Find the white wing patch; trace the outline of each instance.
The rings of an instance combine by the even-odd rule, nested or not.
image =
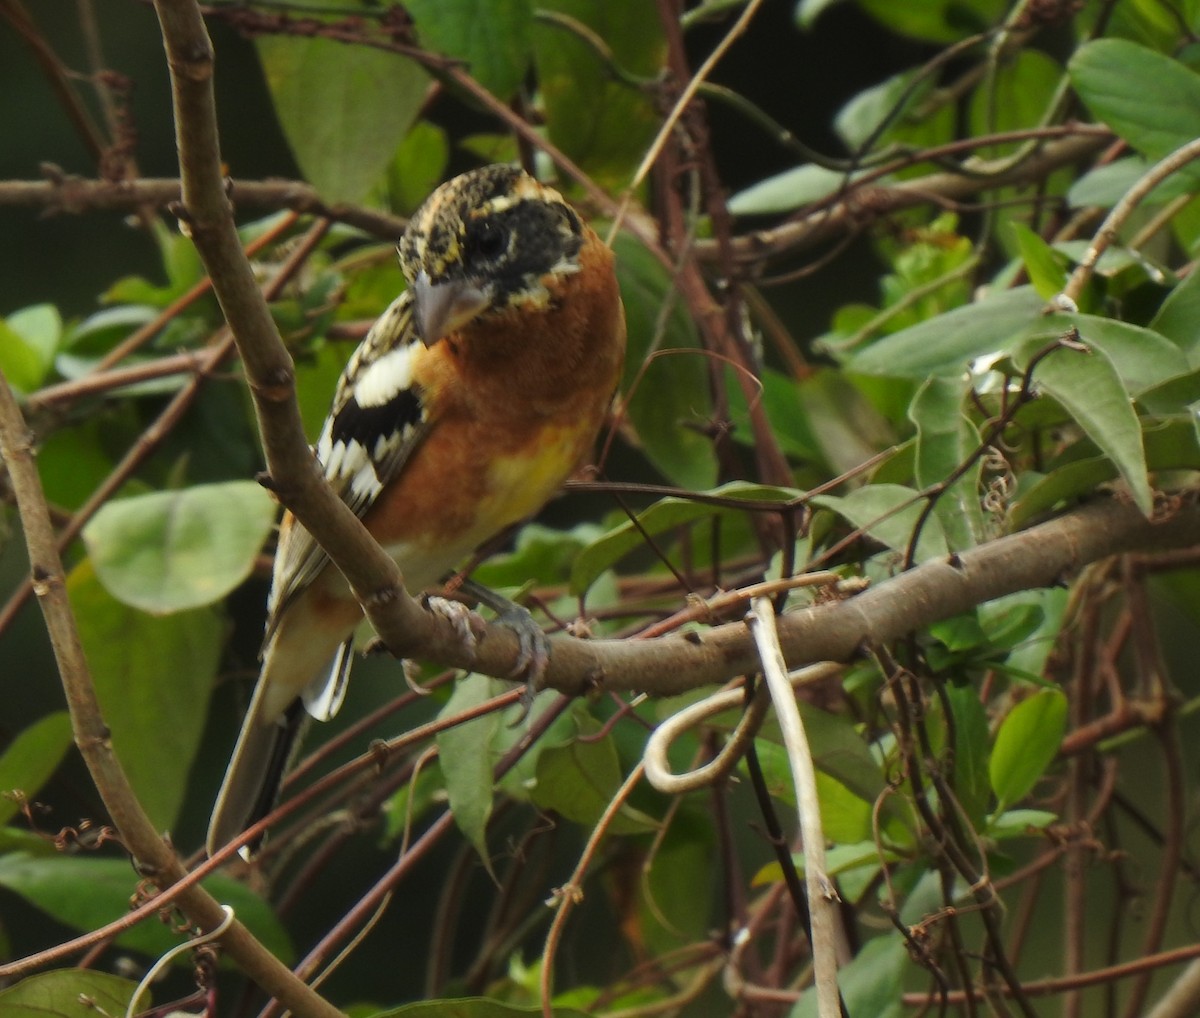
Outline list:
[[[411,387],[413,383],[413,364],[418,347],[412,344],[392,349],[366,367],[353,385],[354,399],[364,408],[384,405],[394,399],[398,393]]]

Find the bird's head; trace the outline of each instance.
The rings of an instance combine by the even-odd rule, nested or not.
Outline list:
[[[415,213],[398,245],[400,265],[413,295],[415,328],[426,346],[475,319],[501,313],[512,308],[546,307],[551,303],[554,278],[578,271],[578,255],[584,239],[584,226],[576,213],[556,191],[542,185],[517,167],[492,165],[460,175],[436,189]]]

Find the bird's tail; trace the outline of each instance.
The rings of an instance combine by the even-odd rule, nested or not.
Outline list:
[[[282,714],[264,723],[252,703],[240,733],[213,810],[207,834],[206,848],[210,856],[251,825],[265,817],[276,805],[283,780],[299,747],[300,737],[307,726],[308,716],[299,698]],[[257,846],[257,842],[248,846],[252,852]]]
[[[341,627],[328,627],[306,614],[307,605],[301,602],[290,611],[286,623],[273,634],[264,651],[262,669],[211,816],[206,845],[210,856],[249,826],[266,816],[277,802],[280,785],[295,755],[309,714],[327,721],[339,707],[352,657],[353,625],[357,618],[337,619]]]

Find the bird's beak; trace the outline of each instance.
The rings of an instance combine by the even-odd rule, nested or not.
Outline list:
[[[434,284],[426,271],[420,271],[412,285],[415,327],[420,338],[426,346],[432,346],[445,335],[465,324],[485,309],[489,302],[487,294],[473,281],[462,279]]]

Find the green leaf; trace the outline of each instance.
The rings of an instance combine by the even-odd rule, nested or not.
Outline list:
[[[414,124],[396,151],[387,169],[388,200],[393,210],[407,214],[413,213],[443,179],[450,154],[449,142],[445,130],[422,119]],[[389,296],[393,297],[400,291],[397,286]]]
[[[912,71],[904,71],[862,91],[845,103],[836,115],[834,124],[838,134],[850,149],[857,149],[878,133],[885,121],[895,124],[903,121],[905,110],[897,110],[897,104],[907,95],[908,110],[928,96],[933,84],[928,81],[912,88],[916,74]]]
[[[637,515],[637,524],[629,521],[615,528],[589,544],[575,557],[571,571],[570,589],[576,595],[583,594],[599,575],[614,565],[627,554],[644,545],[646,535],[653,536],[663,532],[711,516],[732,513],[736,510],[690,499],[668,496]],[[736,480],[704,494],[729,500],[786,501],[801,494],[798,490],[784,489]]]
[[[1114,464],[1130,488],[1136,505],[1148,516],[1153,509],[1153,497],[1148,478],[1140,425],[1132,403],[1112,362],[1103,350],[1093,347],[1087,354],[1064,349],[1057,350],[1042,358],[1034,369],[1033,381],[1037,389],[1054,397]],[[1045,346],[1043,338],[1034,337],[1013,353],[1013,360],[1022,371],[1026,369],[1030,359]]]
[[[1041,689],[1032,696],[1016,705],[1005,718],[997,733],[989,764],[990,781],[998,802],[995,813],[1001,813],[1010,805],[1020,801],[1031,791],[1056,756],[1066,728],[1068,703],[1065,695],[1058,689]]]
[[[847,965],[838,971],[838,983],[847,1013],[853,1016],[864,1015],[873,1018],[898,1018],[906,1013],[898,989],[903,983],[905,973],[911,964],[905,940],[896,931],[871,939]],[[809,987],[789,1013],[789,1018],[818,1018],[816,990]]]
[[[1186,355],[1191,367],[1200,367],[1200,273],[1192,271],[1168,295],[1149,325],[1149,329],[1170,340]]]
[[[57,308],[48,304],[39,304],[17,311],[0,321],[0,370],[12,386],[22,393],[31,393],[41,385],[49,373],[62,340],[62,323]]]
[[[697,875],[708,871],[717,848],[711,814],[706,806],[681,801],[678,809],[673,809],[666,830],[656,838],[656,849],[647,859],[648,867],[642,883],[645,893],[639,896],[639,914],[649,950],[661,958],[668,951],[681,948],[704,937],[711,928],[714,900],[711,894],[697,893]]]
[[[987,715],[976,691],[969,686],[950,685],[946,686],[945,693],[954,717],[955,743],[953,778],[953,787],[959,803],[976,830],[982,829],[992,790],[989,775],[989,736]]]
[[[51,777],[72,744],[72,731],[69,715],[64,711],[56,711],[41,718],[16,735],[0,758],[0,826],[19,812],[19,804],[3,794],[19,789],[28,799],[33,799],[40,788]]]
[[[132,981],[92,969],[60,969],[30,976],[0,991],[0,1012],[7,1018],[96,1018],[100,1015],[121,1015],[126,1012],[137,984]],[[147,996],[142,1003],[149,1003]]]
[[[274,523],[276,506],[270,495],[253,481],[234,481],[135,496],[107,503],[84,529],[83,538],[104,586],[123,603],[153,614],[168,614],[217,602],[246,579]]]
[[[83,856],[52,856],[36,857],[19,851],[0,856],[0,884],[63,924],[86,933],[117,920],[129,913],[129,902],[141,879],[129,860]],[[234,906],[238,917],[272,952],[286,961],[293,953],[288,936],[269,906],[240,881],[218,874],[204,880],[202,885],[220,901]],[[182,941],[181,937],[153,916],[115,938],[119,946],[156,957]],[[181,963],[191,964],[185,954]]]
[[[692,425],[706,423],[711,416],[708,366],[697,339],[694,324],[675,291],[669,272],[640,244],[624,234],[619,234],[614,245],[629,337],[622,388],[628,399],[627,413],[647,458],[666,477],[683,488],[708,488],[716,481],[716,460],[711,441]],[[664,306],[670,309],[664,320]]]
[[[406,0],[405,7],[413,18],[420,42],[428,49],[465,62],[470,75],[499,99],[507,100],[514,94],[524,78],[530,64],[534,15],[532,0]]]
[[[1082,46],[1069,61],[1069,72],[1076,90],[1095,116],[1104,122],[1143,154],[1156,161],[1200,135],[1200,77],[1176,60],[1135,43],[1120,39],[1099,39]],[[1200,172],[1194,165],[1184,173],[1193,178]]]
[[[1045,323],[1053,329],[1058,322],[1074,324],[1087,344],[1104,352],[1112,363],[1128,393],[1137,396],[1154,386],[1187,373],[1190,366],[1185,354],[1177,343],[1149,328],[1144,328],[1114,319],[1082,314],[1051,316]]]
[[[623,780],[615,747],[610,736],[596,738],[594,729],[586,740],[573,739],[564,745],[547,748],[538,755],[535,782],[529,793],[531,801],[541,809],[559,813],[567,819],[589,827],[597,823],[617,792]],[[613,816],[610,831],[616,834],[642,833],[655,830],[660,826],[650,817],[626,804]]]
[[[906,551],[924,507],[924,501],[914,489],[894,484],[876,484],[853,491],[847,496],[820,495],[811,500],[813,505],[828,509],[843,517],[855,528],[864,530],[877,540],[898,552]],[[948,555],[948,547],[939,521],[934,514],[926,519],[916,549],[916,561],[920,562]]]
[[[652,78],[659,74],[666,54],[663,28],[656,7],[641,0],[546,0],[537,4],[539,10],[568,19],[566,23],[542,16],[535,24],[533,34],[535,60],[550,139],[604,187],[618,189],[625,186],[658,128],[659,115],[645,92],[632,83],[617,76],[608,60],[589,42],[567,25],[576,21],[601,40],[621,74]]]
[[[1008,343],[1032,324],[1038,322],[1044,302],[1030,286],[996,293],[975,304],[955,309],[884,338],[852,357],[846,366],[850,371],[888,376],[923,378],[932,374],[955,375],[963,371],[973,358],[1005,349]]]
[[[956,378],[931,377],[922,386],[909,409],[909,415],[917,429],[915,469],[916,483],[922,490],[942,482],[953,474],[978,445],[978,437],[962,409],[968,386],[966,377],[961,375]],[[978,489],[980,467],[978,462],[944,493],[934,508],[952,549],[958,551],[973,547],[984,538],[985,528]]]
[[[1043,299],[1048,300],[1062,291],[1067,279],[1065,260],[1040,236],[1023,223],[1013,220],[1010,224],[1016,237],[1021,257],[1034,288]]]
[[[853,182],[854,176],[812,164],[806,164],[766,178],[733,195],[728,202],[729,211],[736,216],[774,215],[785,213],[820,200]]]
[[[502,723],[499,713],[491,713],[438,733],[436,741],[450,805],[456,824],[477,851],[489,872],[491,867],[486,838],[486,829],[494,801],[493,783],[494,743]],[[472,673],[457,682],[453,694],[439,713],[439,719],[450,718],[495,696],[504,687],[499,682],[486,676]]]
[[[1030,48],[1021,48],[1010,58],[997,63],[995,76],[989,78],[972,93],[969,111],[969,132],[978,138],[993,132],[1013,131],[1040,126],[1047,116],[1049,103],[1053,102],[1064,75],[1062,67],[1044,52]],[[996,157],[1004,153],[1016,151],[1021,143],[1014,142],[1004,146],[990,146],[980,153],[983,158]]]
[[[816,774],[818,799],[823,833],[828,841],[841,844],[868,841],[872,835],[872,815],[875,798],[884,790],[884,783],[878,767],[860,737],[851,733],[866,757],[856,761],[861,792],[855,792],[829,774],[821,763]],[[795,790],[785,747],[760,737],[755,744],[758,760],[770,795],[794,809],[796,804]],[[844,766],[849,760],[834,761]],[[873,794],[866,789],[876,786]]]
[[[327,203],[360,202],[383,175],[399,141],[415,121],[425,99],[428,77],[425,71],[408,59],[371,47],[353,46],[323,38],[302,38],[265,35],[255,41],[279,121],[302,171]]]
[[[996,841],[1035,835],[1058,819],[1056,814],[1048,811],[1029,809],[1009,810],[994,817],[989,821],[986,833],[989,838]]]
[[[1067,194],[1068,203],[1075,208],[1098,206],[1108,207],[1116,204],[1150,168],[1151,164],[1142,157],[1132,155],[1112,162],[1099,165],[1089,170],[1072,183]],[[1162,204],[1192,190],[1191,183],[1185,174],[1175,174],[1154,188],[1143,201],[1143,205]]]
[[[79,633],[116,753],[149,816],[160,830],[172,827],[183,802],[192,761],[203,733],[209,695],[220,658],[223,626],[209,608],[154,617],[115,600],[99,582],[89,559],[70,572],[67,588],[79,627]]]

